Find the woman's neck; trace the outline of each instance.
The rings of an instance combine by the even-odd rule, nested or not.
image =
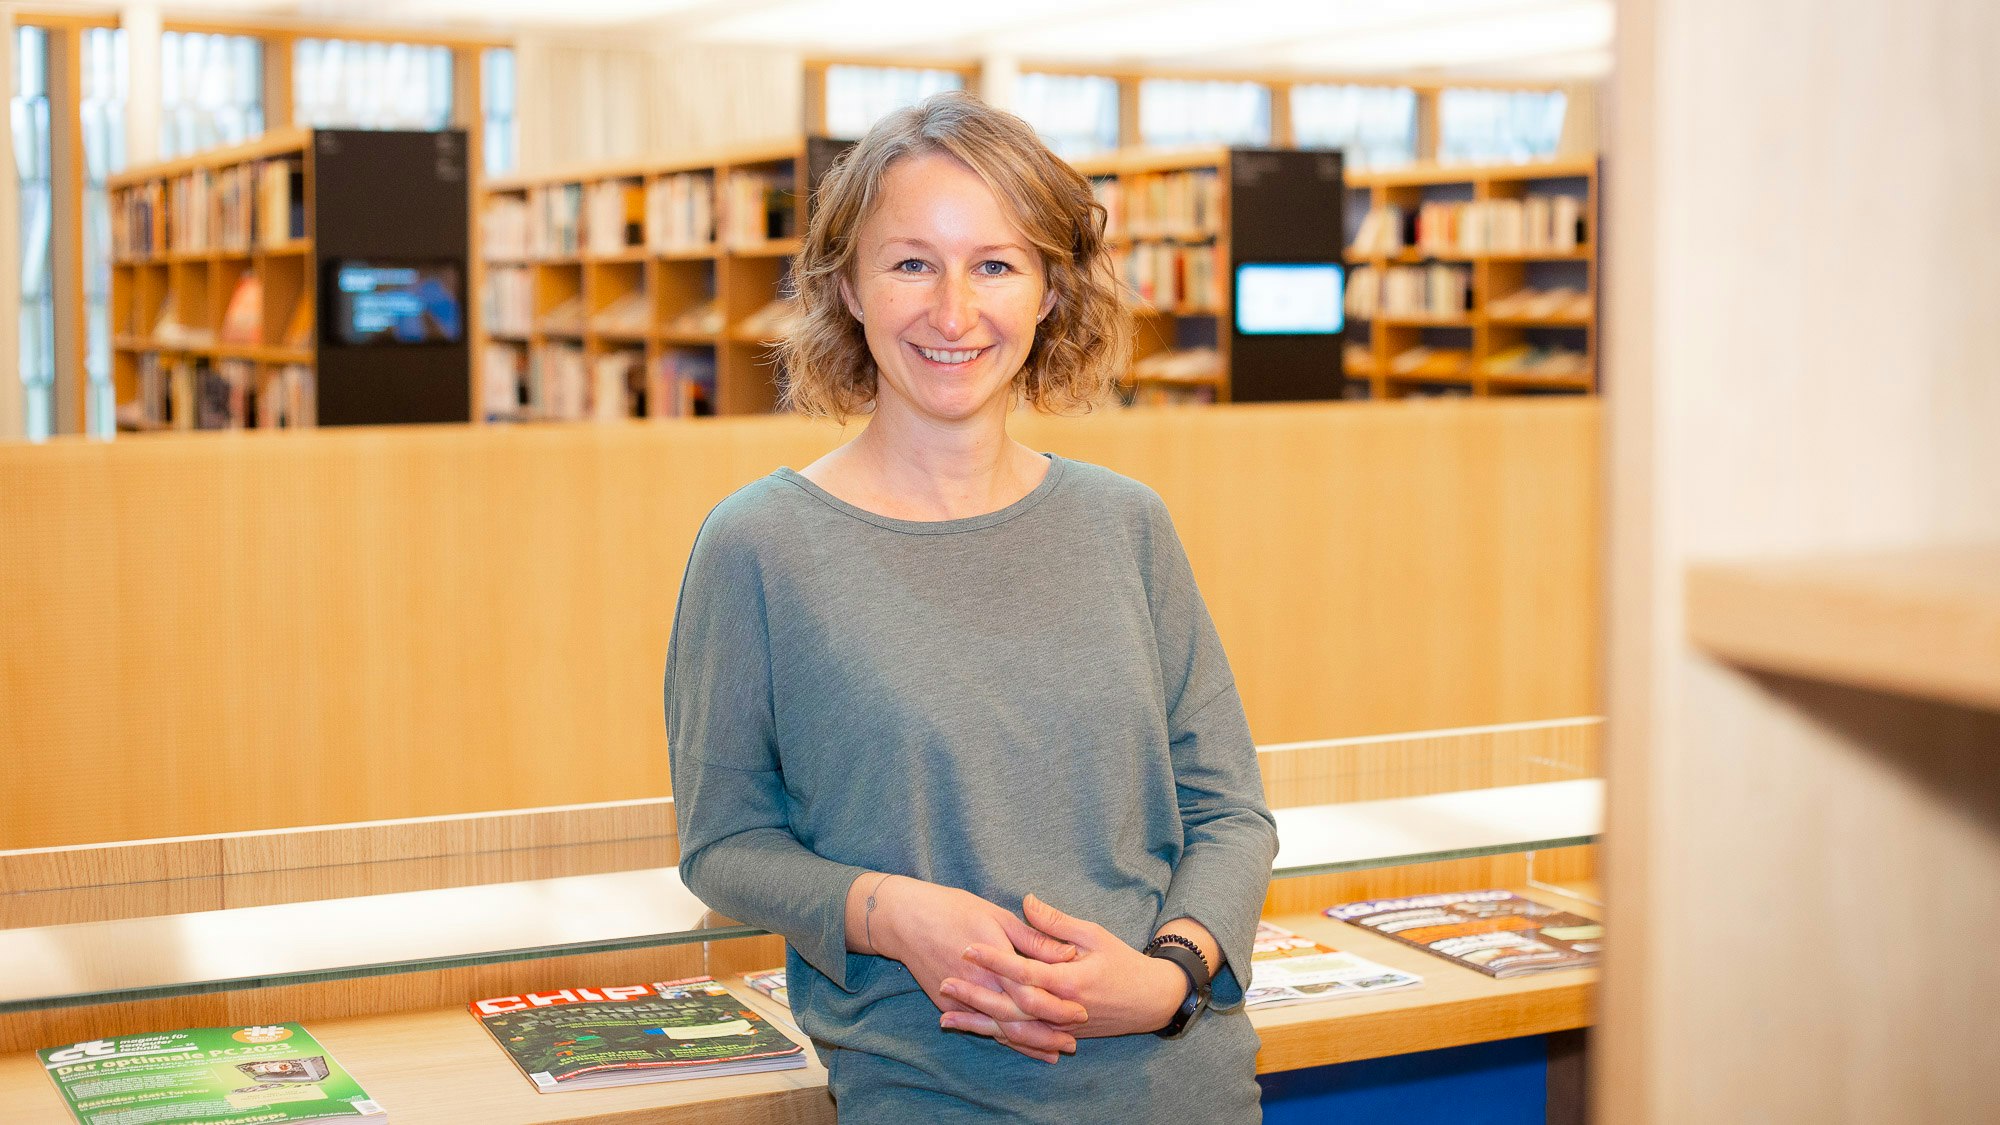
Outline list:
[[[871,512],[893,518],[932,521],[978,516],[1007,507],[1032,491],[1047,473],[1048,460],[1008,437],[1002,418],[996,426],[942,428],[910,425],[890,414],[874,418],[859,436],[802,471],[806,477],[839,498]]]

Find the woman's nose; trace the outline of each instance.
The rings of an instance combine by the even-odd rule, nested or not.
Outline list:
[[[955,341],[970,331],[977,318],[973,290],[969,279],[948,272],[936,288],[929,322],[946,342]]]

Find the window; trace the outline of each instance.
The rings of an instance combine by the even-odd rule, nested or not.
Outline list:
[[[265,128],[263,97],[263,43],[255,37],[168,31],[161,35],[161,110],[160,157],[168,159],[203,150],[245,142],[262,134]]]
[[[1411,88],[1352,85],[1302,84],[1291,88],[1291,107],[1294,142],[1297,147],[1342,149],[1349,169],[1392,166],[1415,161],[1417,137],[1417,95]]]
[[[1146,79],[1140,83],[1140,132],[1143,143],[1151,145],[1227,144],[1262,145],[1270,142],[1270,88],[1255,82],[1204,81],[1172,79]]]
[[[20,293],[19,375],[24,384],[26,436],[35,441],[52,435],[54,419],[54,309],[51,281],[51,225],[52,219],[50,109],[47,82],[48,42],[44,29],[24,26],[16,29],[14,81],[10,107],[19,195],[20,243]]]
[[[963,88],[965,78],[955,71],[898,67],[867,67],[847,65],[829,65],[825,74],[826,133],[832,138],[858,139],[880,118],[897,109],[912,105],[933,94]]]
[[[1522,162],[1553,157],[1559,149],[1566,99],[1561,91],[1546,92],[1473,89],[1445,89],[1439,93],[1439,162],[1491,163]]]
[[[441,129],[449,126],[452,109],[451,51],[443,46],[338,40],[300,39],[294,47],[294,118],[300,126],[396,129]]]
[[[1055,153],[1066,158],[1078,158],[1119,148],[1119,89],[1116,79],[1098,76],[1027,73],[1020,75],[1016,89],[1018,113],[1031,124]]]
[[[516,105],[517,87],[514,50],[510,48],[490,48],[483,52],[481,71],[482,83],[483,145],[485,170],[488,175],[503,175],[517,170],[519,159],[519,132]]]
[[[129,69],[123,29],[89,28],[83,32],[79,108],[84,153],[83,230],[83,274],[85,297],[86,428],[93,436],[115,436],[115,395],[112,380],[110,309],[111,241],[106,177],[126,166],[125,110]]]

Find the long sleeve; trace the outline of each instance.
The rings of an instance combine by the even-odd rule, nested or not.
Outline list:
[[[845,902],[851,885],[865,870],[823,858],[803,846],[791,830],[780,755],[775,744],[768,627],[761,571],[755,545],[728,525],[725,502],[699,532],[681,588],[665,673],[665,714],[684,883],[709,906],[741,921],[781,934],[801,956],[839,987],[846,989]]]
[[[1248,981],[1254,937],[1277,848],[1275,822],[1267,808],[1248,721],[1220,640],[1163,503],[1151,512],[1149,589],[1168,710],[1171,761],[1185,841],[1159,916],[1159,925],[1184,917],[1199,922],[1217,938],[1224,959],[1213,980],[1213,1006],[1224,1011],[1240,1004]]]

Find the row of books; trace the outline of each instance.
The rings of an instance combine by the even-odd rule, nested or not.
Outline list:
[[[249,360],[181,356],[173,358],[150,352],[139,354],[136,366],[137,395],[117,408],[118,426],[129,431],[300,428],[316,424],[316,383],[312,367],[301,363],[261,369]]]
[[[534,290],[532,269],[524,267],[493,266],[485,274],[482,298],[482,318],[487,330],[495,334],[525,336],[530,332],[533,320],[533,302]]]
[[[802,1040],[791,1020],[775,1020],[710,976],[641,984],[566,988],[474,1000],[468,1011],[538,1093],[549,1093],[801,1068],[807,1065]],[[342,1120],[385,1121],[389,1112],[306,1028],[295,1022],[125,1035],[42,1049],[37,1056],[78,1125],[133,1125],[135,1121],[288,1123]],[[1504,891],[1489,890],[1343,903],[1325,910],[1326,915],[1496,979],[1595,966],[1604,936],[1600,922]],[[1424,976],[1364,958],[1266,922],[1256,930],[1246,1007],[1254,1009],[1373,995],[1422,986]],[[783,969],[747,974],[746,986],[789,1011],[789,993]],[[144,1113],[134,1117],[132,1093],[146,1091]]]
[[[274,338],[267,338],[266,291],[262,277],[253,271],[239,275],[225,304],[219,331],[210,329],[206,323],[189,323],[183,319],[181,306],[169,296],[153,314],[150,323],[143,322],[130,326],[148,335],[152,342],[165,346],[203,347],[215,343],[246,345],[268,344],[303,349],[311,346],[314,320],[311,300],[304,293],[293,295],[290,308],[282,312],[282,327]],[[206,318],[206,308],[194,310]]]
[[[301,166],[292,160],[272,159],[213,169],[198,169],[169,180],[146,182],[112,194],[111,230],[114,256],[122,258],[142,257],[170,251],[248,251],[254,246],[279,245],[305,237],[304,187]]]
[[[1434,379],[1467,379],[1475,370],[1482,375],[1571,380],[1587,378],[1591,372],[1587,354],[1579,350],[1560,346],[1520,344],[1500,350],[1474,364],[1470,350],[1419,345],[1402,350],[1389,359],[1388,373],[1409,378]],[[1375,374],[1373,351],[1365,344],[1349,343],[1344,352],[1344,370],[1351,375],[1362,376]]]
[[[1220,246],[1216,244],[1141,243],[1127,248],[1121,260],[1122,275],[1134,300],[1157,309],[1211,313],[1220,310],[1224,302],[1224,283],[1226,268]]]
[[[684,417],[714,414],[716,367],[714,353],[706,349],[669,349],[657,356],[649,372],[642,350],[623,347],[588,358],[582,346],[554,342],[529,349],[498,341],[487,346],[483,356],[481,383],[481,413],[487,421],[608,421],[652,417]]]
[[[731,247],[755,247],[772,240],[797,237],[800,233],[792,172],[788,171],[736,171],[729,174],[718,194],[712,173],[685,173],[662,177],[648,185],[637,179],[533,186],[524,196],[501,194],[488,199],[482,211],[482,249],[489,260],[573,257],[586,249],[594,255],[611,255],[641,247],[658,252],[706,248],[718,238]]]
[[[1219,173],[1212,168],[1174,172],[1137,174],[1116,178],[1101,178],[1093,181],[1093,195],[1107,212],[1107,236],[1112,238],[1181,237],[1206,237],[1222,227],[1222,188]]]
[[[1373,208],[1363,217],[1350,250],[1354,256],[1394,255],[1412,247],[1424,253],[1473,255],[1495,253],[1570,252],[1587,242],[1582,200],[1572,196],[1539,194],[1524,198],[1458,202],[1434,201],[1421,204],[1414,212],[1391,204]]]
[[[1382,316],[1453,318],[1465,316],[1473,304],[1472,273],[1468,267],[1433,263],[1425,266],[1356,267],[1351,275],[1345,301],[1346,312],[1350,318],[1366,319]]]

